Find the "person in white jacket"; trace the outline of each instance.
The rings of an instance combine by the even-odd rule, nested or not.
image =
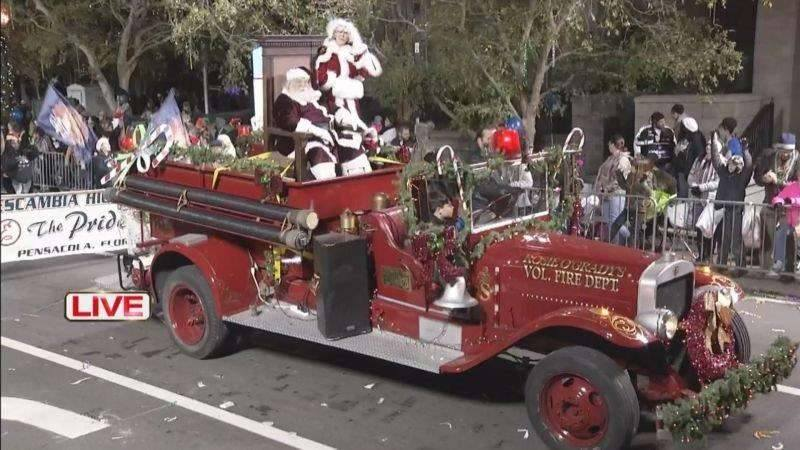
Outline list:
[[[706,146],[704,152],[697,157],[688,174],[687,181],[690,187],[690,198],[714,201],[719,182],[719,177],[712,160],[712,154],[710,147],[714,142],[709,142]],[[698,248],[699,255],[698,259],[702,261],[708,261],[713,254],[713,242],[718,241],[720,238],[714,239],[705,237],[699,228],[696,230],[699,237]],[[692,208],[693,218],[693,222],[697,222],[704,208],[707,207],[713,210],[713,203],[699,202],[694,202],[694,208]]]

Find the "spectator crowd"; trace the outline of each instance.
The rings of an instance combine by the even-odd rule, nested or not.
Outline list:
[[[759,265],[774,277],[783,272],[800,271],[800,197],[800,161],[794,133],[782,133],[777,143],[754,158],[747,142],[737,134],[737,121],[731,117],[724,118],[717,128],[705,135],[700,129],[697,120],[688,115],[683,105],[677,104],[670,110],[675,128],[668,127],[665,116],[659,112],[653,113],[648,124],[639,129],[635,138],[633,153],[629,152],[621,135],[615,135],[608,143],[609,155],[599,169],[593,191],[602,198],[601,215],[601,231],[609,241],[622,244],[630,243],[633,234],[641,240],[656,234],[652,228],[662,223],[668,204],[684,205],[668,214],[681,227],[693,229],[698,238],[696,248],[691,249],[699,261],[742,267],[746,264]],[[744,202],[751,182],[764,188],[763,204],[760,208]],[[755,247],[760,250],[753,256],[744,251],[746,247]]]

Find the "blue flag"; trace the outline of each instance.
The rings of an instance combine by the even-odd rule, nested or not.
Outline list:
[[[93,131],[88,125],[86,121],[64,96],[52,86],[49,86],[36,121],[37,126],[41,128],[46,134],[66,145],[74,148],[75,156],[80,160],[86,163],[91,162],[97,139]]]
[[[148,128],[148,134],[164,123],[170,127],[174,141],[174,145],[185,148],[190,146],[189,137],[181,117],[181,112],[177,104],[175,97],[175,92],[172,88],[168,95],[158,110],[152,116]]]

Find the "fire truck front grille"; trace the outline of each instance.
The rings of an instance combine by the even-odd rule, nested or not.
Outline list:
[[[675,313],[679,318],[683,318],[684,314],[688,310],[692,297],[694,280],[692,274],[689,274],[670,280],[659,285],[656,291],[656,307],[668,309]]]

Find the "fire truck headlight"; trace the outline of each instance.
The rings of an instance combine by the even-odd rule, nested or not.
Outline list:
[[[673,312],[667,309],[657,309],[652,311],[646,312],[638,315],[636,319],[639,324],[656,335],[660,340],[671,340],[676,334],[678,327],[678,318]]]

